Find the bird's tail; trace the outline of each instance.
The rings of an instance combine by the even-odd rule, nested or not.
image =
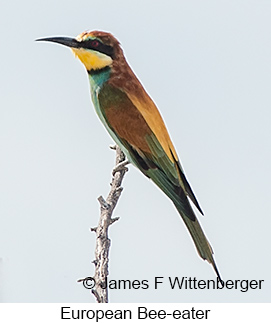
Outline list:
[[[219,278],[220,282],[222,282],[222,280],[218,270],[213,256],[213,252],[212,248],[205,235],[197,219],[193,220],[192,220],[185,215],[183,214],[183,210],[179,210],[178,206],[177,208],[181,216],[184,221],[189,232],[193,240],[200,257],[205,260],[206,260],[212,265],[214,270]]]

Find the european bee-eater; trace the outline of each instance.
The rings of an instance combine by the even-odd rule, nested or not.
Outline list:
[[[84,32],[75,38],[60,37],[44,38],[38,40],[58,43],[70,47],[75,55],[84,64],[89,77],[92,99],[96,112],[109,133],[125,154],[130,162],[136,166],[145,175],[149,178],[171,199],[190,232],[200,257],[209,262],[213,267],[220,280],[220,276],[213,257],[213,251],[202,229],[190,204],[189,198],[203,215],[203,213],[187,180],[163,120],[156,106],[139,81],[128,64],[125,58],[119,42],[112,34],[100,31],[91,32]]]

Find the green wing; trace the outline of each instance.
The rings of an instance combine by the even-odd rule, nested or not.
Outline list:
[[[109,129],[112,136],[126,154],[129,160],[143,172],[148,177],[152,179],[155,183],[173,202],[179,211],[194,221],[195,215],[187,198],[188,195],[202,214],[202,212],[199,205],[186,179],[179,162],[175,160],[172,162],[167,155],[154,134],[138,110],[124,92],[106,83],[100,91],[98,98],[100,112],[103,116],[104,122]]]

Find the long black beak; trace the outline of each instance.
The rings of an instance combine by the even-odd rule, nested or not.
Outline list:
[[[53,42],[64,45],[65,46],[73,48],[80,48],[82,47],[82,43],[78,42],[75,38],[61,37],[49,37],[47,38],[43,38],[35,40],[38,41],[44,41]]]

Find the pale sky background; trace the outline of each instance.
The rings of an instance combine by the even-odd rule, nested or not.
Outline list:
[[[109,290],[110,302],[271,302],[271,265],[270,254],[271,234],[270,178],[271,150],[270,140],[271,108],[271,1],[251,1],[181,0],[155,1],[91,1],[3,1],[0,12],[1,29],[0,94],[0,302],[95,302],[94,297],[76,280],[93,274],[95,235],[88,230],[97,224],[99,212],[98,195],[107,196],[115,154],[108,148],[113,142],[98,119],[90,100],[88,77],[83,67],[68,48],[54,44],[33,42],[37,38],[51,36],[75,36],[83,31],[97,29],[111,32],[120,40],[128,61],[148,92],[157,104],[164,118],[189,181],[205,213],[199,219],[215,251],[215,258],[223,279],[264,279],[263,289],[244,293],[239,290],[170,290],[166,277],[185,276],[200,279],[216,279],[215,275],[210,265],[199,258],[181,219],[169,199],[135,168],[131,165],[123,183],[124,190],[114,214],[122,219],[110,228],[111,247],[110,254],[110,279],[149,280],[150,288],[146,290]],[[165,276],[165,283],[155,290],[153,284],[154,276]]]

